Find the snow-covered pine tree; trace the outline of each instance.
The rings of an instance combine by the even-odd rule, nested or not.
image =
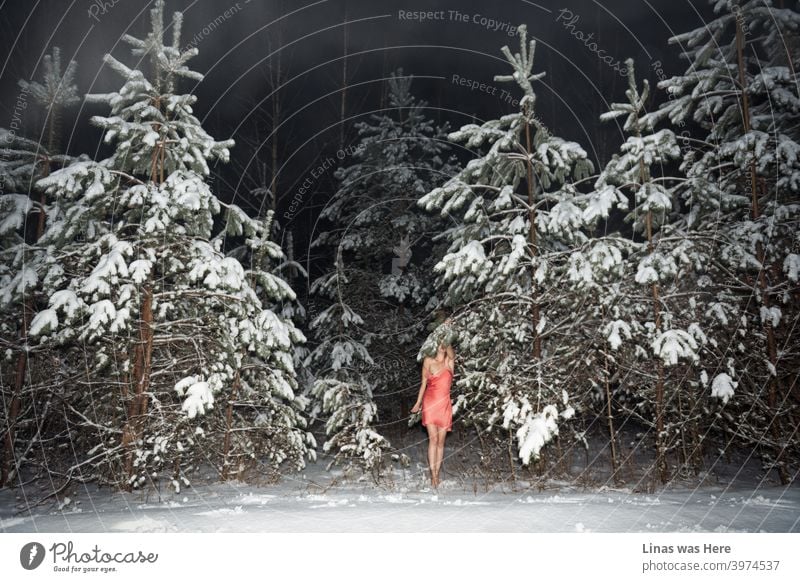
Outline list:
[[[56,154],[61,150],[60,144],[61,138],[61,122],[64,109],[76,105],[80,100],[75,82],[75,77],[77,70],[77,65],[76,61],[70,61],[62,72],[61,53],[59,47],[54,47],[51,55],[45,55],[41,65],[43,69],[41,82],[20,80],[19,84],[22,89],[31,95],[41,108],[44,115],[44,120],[40,142],[45,145],[47,151]],[[48,160],[44,160],[44,164],[48,165]]]
[[[72,158],[60,153],[60,121],[64,109],[76,104],[79,100],[74,80],[77,64],[72,60],[62,72],[61,55],[58,47],[54,47],[52,53],[43,58],[41,82],[20,80],[21,91],[17,100],[31,116],[35,107],[27,107],[30,98],[43,113],[45,119],[38,140],[19,136],[19,130],[0,130],[0,217],[0,313],[0,334],[7,342],[8,348],[3,359],[2,387],[11,387],[11,392],[3,398],[8,403],[7,420],[3,428],[3,457],[0,472],[0,487],[13,478],[22,459],[18,458],[14,448],[15,433],[33,420],[25,415],[20,418],[23,390],[28,383],[29,400],[39,391],[30,385],[34,379],[51,382],[57,375],[42,357],[35,366],[30,360],[37,357],[28,340],[29,325],[38,308],[37,295],[40,281],[43,247],[37,244],[44,230],[46,214],[58,211],[46,200],[43,190],[35,186],[36,179],[49,175],[51,170],[68,164]],[[41,410],[49,410],[51,399],[45,397]],[[30,438],[39,433],[35,429]]]
[[[292,230],[286,230],[283,238],[284,258],[275,268],[275,274],[285,280],[294,290],[298,285],[296,280],[301,279],[303,285],[307,285],[308,274],[299,261],[295,258],[294,249],[294,236]],[[310,354],[310,349],[306,343],[296,344],[294,351],[294,360],[298,375],[298,381],[303,390],[306,395],[313,381],[311,373],[304,365],[305,361]],[[299,298],[292,301],[281,301],[280,306],[275,305],[274,309],[285,319],[289,319],[298,327],[306,324],[308,320],[307,311]]]
[[[519,26],[520,52],[514,54],[505,46],[502,51],[514,71],[511,75],[497,75],[495,81],[516,83],[522,93],[519,111],[479,125],[470,124],[451,134],[450,139],[474,148],[486,147],[486,153],[470,161],[462,171],[419,201],[428,211],[438,210],[443,217],[456,217],[458,224],[448,229],[449,252],[435,267],[446,304],[457,310],[452,318],[458,331],[459,377],[454,386],[456,413],[482,433],[499,428],[508,431],[507,443],[515,435],[519,457],[525,465],[539,457],[543,447],[559,433],[559,420],[569,418],[576,412],[569,402],[575,374],[579,374],[581,346],[574,345],[568,331],[581,318],[580,297],[565,285],[571,254],[594,244],[581,230],[609,210],[614,201],[580,193],[575,185],[593,169],[583,149],[577,144],[552,135],[536,114],[536,97],[532,84],[544,74],[532,74],[535,40],[528,43],[526,25]]]
[[[762,449],[766,470],[777,469],[783,484],[790,480],[786,462],[798,460],[800,438],[792,428],[797,426],[796,395],[798,355],[798,267],[800,260],[797,233],[800,191],[800,141],[798,81],[800,14],[796,8],[777,8],[771,0],[712,0],[717,17],[700,28],[671,38],[690,62],[686,73],[662,81],[658,86],[668,91],[671,97],[647,118],[654,123],[667,119],[690,135],[693,147],[684,149],[682,164],[687,179],[680,192],[689,210],[689,224],[716,237],[720,245],[719,260],[731,270],[731,277],[713,283],[731,289],[740,299],[741,313],[730,319],[729,361],[737,363],[735,372],[729,364],[714,372],[730,375],[723,385],[712,383],[711,390],[727,399],[733,394],[732,410],[722,417],[732,440]]]
[[[264,461],[273,469],[285,461],[302,468],[305,455],[314,456],[314,439],[305,429],[292,358],[294,344],[305,341],[299,330],[264,306],[258,292],[274,301],[295,298],[292,289],[257,263],[247,270],[235,258],[222,254],[224,237],[239,236],[255,251],[279,260],[283,255],[264,233],[270,223],[251,219],[236,206],[222,204],[205,182],[211,161],[227,161],[233,140],[216,141],[206,133],[192,112],[195,95],[177,93],[179,81],[203,79],[185,65],[198,49],[180,50],[181,12],[173,15],[171,44],[165,44],[164,1],[157,0],[151,12],[151,30],[145,39],[123,36],[140,68],[130,68],[108,54],[104,60],[125,81],[118,91],[86,98],[110,106],[110,116],[92,118],[115,148],[108,159],[75,163],[38,182],[65,207],[42,237],[51,248],[44,283],[50,307],[36,315],[30,333],[49,343],[85,353],[85,372],[74,379],[74,389],[68,396],[74,448],[83,454],[66,472],[67,478],[97,479],[130,489],[171,472],[175,489],[188,480],[188,471],[205,462],[220,468],[224,477],[239,473],[247,465]],[[225,230],[215,233],[214,219],[226,209]]]
[[[300,277],[307,278],[307,272],[295,258],[292,231],[284,231],[275,214],[277,200],[274,190],[277,184],[276,172],[278,171],[277,148],[272,147],[272,175],[271,179],[269,165],[256,160],[236,169],[245,174],[250,171],[253,185],[249,189],[250,198],[260,201],[259,215],[266,214],[265,224],[271,225],[268,229],[261,231],[262,242],[256,247],[236,237],[226,240],[229,247],[228,255],[251,267],[251,270],[261,270],[281,279],[294,290],[296,284],[296,279]],[[265,289],[253,281],[257,292],[263,303],[264,307],[273,311],[282,319],[291,322],[297,329],[306,322],[306,310],[297,296],[290,300],[284,296],[275,296],[270,289]],[[296,396],[298,403],[304,408],[308,402],[308,393],[313,380],[304,363],[310,352],[305,342],[294,342],[292,350],[297,383],[300,394]],[[258,128],[256,123],[257,143],[261,143],[267,138],[258,133]],[[253,157],[258,154],[260,147],[254,148]],[[285,247],[285,252],[279,251]]]
[[[702,462],[702,442],[706,427],[699,422],[708,400],[703,383],[708,368],[717,370],[724,356],[714,335],[723,331],[715,314],[735,315],[735,305],[726,300],[723,292],[714,295],[705,286],[713,266],[708,264],[714,250],[705,233],[690,229],[672,208],[674,188],[683,181],[666,173],[681,155],[677,136],[669,128],[655,131],[643,121],[650,84],[644,79],[641,94],[636,83],[633,59],[627,59],[628,76],[627,103],[612,103],[610,111],[600,117],[605,121],[625,116],[622,129],[629,136],[598,177],[595,187],[604,197],[631,197],[633,204],[625,219],[632,224],[633,238],[621,246],[625,268],[616,284],[616,301],[611,305],[603,329],[612,370],[623,372],[614,394],[624,413],[645,423],[654,436],[655,446],[654,476],[665,484],[670,478],[666,454],[676,450],[683,463],[698,471]],[[609,411],[611,392],[607,388],[605,398]]]
[[[311,411],[312,417],[324,416],[327,439],[322,446],[325,453],[333,451],[333,457],[327,468],[340,461],[348,468],[358,465],[372,473],[374,478],[379,477],[384,461],[384,454],[391,444],[375,428],[378,410],[374,400],[375,379],[370,371],[375,364],[367,349],[359,340],[364,321],[345,301],[343,291],[348,282],[340,253],[336,259],[338,268],[326,277],[317,278],[312,285],[310,292],[329,301],[329,306],[310,322],[310,327],[318,344],[307,357],[306,366],[312,369],[315,377],[310,390],[313,405]]]
[[[316,442],[312,434],[305,430],[308,424],[305,413],[309,400],[301,394],[302,388],[298,380],[298,366],[305,349],[305,337],[293,323],[294,310],[300,306],[290,284],[279,272],[290,261],[278,244],[269,239],[275,212],[269,210],[263,221],[250,219],[237,208],[231,207],[237,218],[229,215],[228,235],[245,235],[245,245],[251,249],[251,260],[245,272],[245,278],[260,304],[249,320],[240,322],[238,331],[234,331],[230,353],[249,353],[232,388],[236,391],[227,401],[224,426],[223,478],[239,474],[248,466],[266,460],[267,468],[273,472],[285,461],[290,461],[298,470],[304,467],[303,456],[316,459]]]
[[[325,379],[324,369],[331,369],[339,382],[349,373],[351,384],[363,382],[363,391],[350,386],[346,394],[354,395],[362,410],[373,409],[383,418],[403,417],[409,403],[394,396],[408,387],[407,377],[419,375],[414,357],[424,336],[428,314],[438,301],[427,277],[442,249],[431,238],[444,229],[440,218],[423,213],[416,205],[418,198],[453,174],[456,167],[448,155],[450,147],[445,140],[445,128],[436,126],[425,114],[426,104],[411,93],[412,77],[398,70],[389,78],[389,108],[356,125],[360,141],[347,150],[349,163],[335,172],[339,187],[320,215],[332,226],[316,238],[312,246],[325,248],[337,257],[337,272],[324,274],[314,283],[313,290],[333,304],[311,323],[317,337],[328,350],[332,340],[344,332],[341,342],[354,347],[346,353],[361,354],[360,359],[345,363],[326,361],[328,357],[318,350],[314,356],[315,376]],[[324,399],[346,407],[354,406],[344,395]],[[339,383],[334,383],[337,393],[342,394]],[[365,411],[358,418],[371,417]]]
[[[228,254],[244,264],[258,265],[262,270],[268,270],[274,275],[284,280],[288,286],[294,289],[298,286],[298,279],[308,279],[308,274],[301,264],[295,259],[293,234],[291,230],[285,230],[276,218],[275,209],[276,202],[269,182],[266,164],[255,163],[255,167],[258,171],[256,186],[248,190],[252,198],[261,201],[259,214],[263,213],[265,208],[272,228],[264,235],[285,251],[279,257],[263,253],[253,253],[251,248],[245,244],[233,244]],[[272,310],[282,318],[291,321],[298,329],[307,322],[306,310],[299,298],[288,300],[284,298],[278,300],[268,295],[260,295],[266,307]],[[294,345],[294,361],[298,382],[303,392],[307,392],[312,381],[311,376],[304,363],[310,352],[308,346],[303,342]],[[273,177],[272,184],[276,183]]]

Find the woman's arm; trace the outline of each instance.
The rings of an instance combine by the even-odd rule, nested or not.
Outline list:
[[[423,398],[426,389],[428,374],[428,360],[426,357],[423,361],[422,371],[422,375],[420,388],[417,400],[414,406],[411,410],[412,413],[416,413],[420,410]]]
[[[450,363],[451,371],[455,372],[454,371],[454,365],[455,355],[454,350],[452,346],[447,346],[446,348],[447,358],[449,359]]]

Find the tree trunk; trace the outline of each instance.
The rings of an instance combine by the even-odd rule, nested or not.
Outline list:
[[[528,195],[529,217],[530,224],[529,231],[529,241],[533,255],[536,256],[538,253],[535,220],[536,219],[535,204],[535,187],[533,165],[530,156],[532,149],[532,139],[530,127],[530,123],[526,122],[525,129],[527,164],[527,179]],[[533,298],[532,319],[534,334],[533,356],[536,362],[540,363],[542,351],[541,346],[541,337],[537,330],[540,322],[540,307],[536,298],[536,291],[533,276],[531,281]]]
[[[128,404],[126,421],[123,430],[122,444],[126,451],[125,463],[126,489],[131,489],[131,480],[134,475],[134,465],[135,449],[137,442],[143,435],[145,418],[147,411],[148,398],[146,392],[149,387],[153,341],[153,329],[152,294],[151,283],[147,282],[142,289],[143,301],[140,309],[139,328],[139,340],[134,351],[133,382],[132,396]]]
[[[618,479],[618,464],[616,446],[616,438],[612,410],[612,400],[610,386],[610,378],[608,364],[609,357],[607,352],[604,348],[603,352],[604,360],[604,380],[607,408],[607,421],[609,433],[609,438],[611,454],[612,474],[611,479],[616,482]],[[603,306],[603,316],[605,320],[605,306]]]
[[[681,460],[680,464],[683,466],[683,470],[688,472],[688,470],[690,463],[690,456],[687,447],[687,432],[684,420],[684,413],[683,398],[679,387],[677,388],[678,410],[678,416],[680,423],[678,434],[679,434],[680,444],[679,450]],[[691,409],[689,411],[691,414]]]
[[[656,354],[657,366],[657,375],[655,391],[656,426],[655,444],[656,452],[656,469],[658,477],[662,484],[668,482],[668,468],[665,451],[664,432],[664,366],[661,357]],[[658,280],[651,285],[652,292],[655,332],[660,330],[660,301]],[[648,254],[652,254],[655,250],[653,242],[653,222],[652,210],[648,209],[645,219],[646,223],[646,230]],[[640,182],[637,189],[642,188],[651,178],[642,158],[639,163]],[[637,117],[635,125],[635,133],[638,138],[642,137]],[[635,197],[638,191],[634,193]]]
[[[132,388],[129,392],[130,398],[128,402],[126,419],[122,432],[122,446],[125,451],[124,469],[125,479],[124,489],[131,490],[134,473],[134,465],[135,449],[139,440],[144,437],[148,404],[148,392],[150,384],[153,344],[153,282],[149,279],[142,283],[141,290],[142,300],[139,312],[139,321],[138,340],[135,346],[133,357]],[[166,138],[162,136],[152,153],[150,179],[153,184],[162,184],[165,179]],[[160,109],[160,97],[155,97],[152,104],[155,108]],[[160,131],[159,126],[153,126],[154,131]]]
[[[232,393],[226,411],[226,430],[223,445],[223,455],[222,478],[223,481],[227,480],[229,474],[230,462],[228,457],[230,449],[231,441],[232,417],[234,404],[237,397],[240,385],[240,376],[238,370],[234,379]]]
[[[663,362],[658,361],[658,373],[659,377],[656,389],[656,434],[657,468],[659,479],[662,483],[668,482],[668,469],[665,451],[664,432],[664,395],[663,372]]]
[[[663,483],[668,482],[668,468],[665,451],[664,432],[664,366],[661,357],[656,354],[657,366],[657,375],[655,395],[656,421],[655,447],[656,451],[656,467],[659,480]],[[651,285],[652,293],[655,329],[657,333],[660,328],[660,302],[658,281]],[[655,250],[653,240],[652,210],[648,210],[646,216],[646,230],[648,245],[648,254],[652,254]],[[642,160],[640,160],[640,171],[641,181],[640,188],[649,178]],[[637,136],[641,135],[637,129]]]
[[[509,431],[508,436],[508,446],[507,446],[509,461],[509,465],[511,472],[513,481],[516,481],[516,476],[514,459],[513,454],[513,433]]]
[[[21,407],[21,395],[24,388],[29,359],[27,348],[28,332],[33,315],[36,309],[35,298],[32,293],[26,295],[23,302],[22,322],[19,340],[22,347],[18,356],[13,392],[8,411],[7,428],[4,440],[4,452],[2,466],[0,470],[0,487],[6,486],[10,475],[17,472],[11,468],[12,464],[16,465],[14,448],[16,423]],[[48,140],[47,152],[43,153],[41,177],[47,177],[50,173],[51,168],[50,157],[57,146],[57,137],[56,128],[58,113],[58,108],[54,105],[49,113],[47,130]],[[44,232],[46,218],[45,209],[46,196],[41,190],[38,194],[38,212],[33,240],[34,244],[40,239]],[[33,179],[29,185],[29,197],[34,198]]]

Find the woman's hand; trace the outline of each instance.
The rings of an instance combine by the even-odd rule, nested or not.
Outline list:
[[[415,413],[419,412],[421,406],[421,402],[417,401],[414,406],[411,410],[411,413]]]

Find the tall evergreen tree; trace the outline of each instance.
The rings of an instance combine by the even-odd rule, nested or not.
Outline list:
[[[794,8],[776,8],[771,0],[716,0],[712,3],[717,17],[700,28],[671,38],[671,42],[680,44],[689,63],[686,73],[664,80],[658,85],[669,92],[669,99],[646,119],[653,123],[668,119],[673,125],[695,131],[694,147],[683,149],[682,169],[688,177],[679,192],[688,210],[688,224],[713,235],[717,239],[719,260],[728,269],[726,278],[713,284],[726,287],[737,295],[742,316],[731,320],[730,362],[732,382],[726,383],[725,395],[738,383],[733,405],[738,408],[725,424],[731,438],[748,446],[761,446],[766,470],[776,468],[782,482],[789,482],[788,457],[798,459],[797,410],[798,325],[798,257],[797,222],[800,211],[800,138],[798,84],[800,13]]]
[[[19,424],[32,428],[31,439],[39,432],[22,411],[24,391],[28,388],[27,405],[31,405],[34,395],[40,391],[31,386],[33,380],[50,382],[57,373],[50,364],[50,358],[41,357],[35,366],[30,364],[37,355],[28,337],[31,320],[39,308],[38,291],[41,285],[42,261],[45,250],[38,242],[44,231],[46,216],[59,210],[46,199],[43,189],[36,187],[36,180],[69,163],[71,158],[60,153],[60,123],[64,110],[80,101],[74,81],[77,65],[73,60],[62,70],[60,49],[56,47],[43,60],[41,82],[19,80],[21,91],[18,98],[19,109],[33,115],[34,107],[27,108],[30,99],[44,115],[45,120],[38,140],[22,137],[19,133],[22,129],[0,131],[0,191],[0,217],[0,303],[3,315],[0,319],[0,333],[10,347],[3,363],[3,386],[11,386],[11,393],[3,400],[8,403],[6,422],[3,427],[3,458],[0,470],[0,487],[13,478],[21,461],[15,449],[15,434]],[[50,407],[51,399],[45,397],[42,406],[45,411]]]
[[[655,446],[654,476],[664,484],[671,478],[666,454],[677,450],[684,464],[698,471],[702,463],[702,441],[706,431],[701,419],[710,404],[707,390],[708,370],[718,370],[722,362],[726,328],[720,323],[736,315],[735,301],[722,290],[714,294],[705,283],[716,270],[711,258],[715,249],[704,232],[690,228],[672,208],[674,190],[683,180],[666,172],[681,155],[677,137],[669,128],[655,131],[643,121],[650,84],[645,80],[640,94],[636,83],[633,61],[629,58],[625,65],[628,72],[627,103],[613,103],[610,111],[600,117],[605,121],[624,116],[623,131],[629,136],[598,177],[595,187],[614,196],[630,196],[633,205],[625,219],[632,223],[634,238],[620,246],[625,267],[617,283],[617,299],[610,307],[602,334],[607,338],[612,371],[622,378],[616,384],[614,397],[622,404],[623,412],[646,424],[654,436]],[[729,365],[714,376],[713,383],[720,383],[734,371]]]
[[[356,464],[371,472],[376,479],[382,470],[385,452],[390,446],[389,441],[376,430],[378,411],[374,400],[375,380],[369,373],[375,362],[358,336],[364,321],[345,301],[343,290],[350,282],[346,277],[340,254],[336,260],[338,268],[327,277],[317,279],[311,287],[311,294],[328,299],[330,304],[309,324],[318,344],[307,357],[306,363],[314,372],[315,378],[309,392],[313,400],[312,415],[325,417],[325,431],[328,438],[323,445],[324,452],[334,452],[328,468],[337,462],[343,462],[348,468]]]
[[[515,82],[522,94],[518,111],[480,125],[470,124],[451,134],[450,139],[474,148],[485,148],[485,154],[470,161],[462,171],[419,201],[428,211],[438,210],[443,217],[456,217],[458,224],[448,229],[449,251],[435,267],[446,303],[457,311],[453,318],[458,334],[460,365],[455,411],[482,433],[501,428],[517,441],[518,456],[525,465],[539,457],[543,447],[559,433],[559,421],[573,417],[575,410],[570,403],[571,375],[584,373],[574,370],[581,349],[567,336],[581,318],[581,294],[565,287],[572,252],[593,244],[583,230],[609,211],[615,202],[577,191],[576,182],[587,177],[592,168],[585,151],[577,144],[552,135],[537,115],[533,83],[544,75],[532,73],[535,41],[528,43],[526,25],[519,26],[520,52],[513,54],[507,46],[501,49],[514,72],[494,77],[497,82]],[[434,343],[430,339],[423,347],[420,356]]]
[[[44,282],[50,307],[36,315],[30,333],[69,350],[85,352],[85,370],[65,397],[73,417],[73,446],[84,454],[67,472],[68,477],[96,478],[130,488],[171,472],[176,489],[200,463],[211,462],[227,478],[263,461],[273,470],[286,461],[300,468],[306,456],[314,457],[314,439],[305,429],[292,356],[294,345],[305,340],[299,330],[265,306],[262,297],[275,301],[295,299],[291,287],[255,262],[249,270],[222,251],[225,236],[242,237],[255,254],[281,260],[281,249],[266,236],[271,222],[250,219],[236,206],[222,204],[205,182],[211,161],[227,161],[232,140],[216,141],[205,132],[191,110],[197,97],[176,92],[181,79],[201,80],[203,76],[185,66],[198,49],[180,50],[181,12],[173,15],[171,44],[165,44],[164,1],[158,0],[151,12],[151,31],[146,38],[122,37],[145,70],[130,68],[108,54],[104,60],[125,81],[118,91],[86,98],[110,106],[111,115],[92,118],[115,148],[108,159],[75,163],[39,182],[65,209],[47,229],[42,240],[51,247]],[[225,229],[216,233],[214,221],[225,210]]]

